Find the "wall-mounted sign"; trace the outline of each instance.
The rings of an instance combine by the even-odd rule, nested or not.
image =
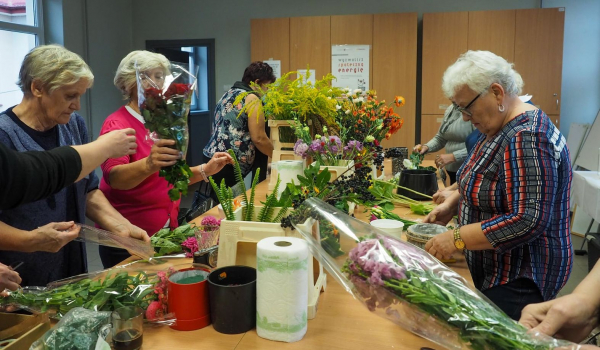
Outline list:
[[[370,64],[369,57],[370,45],[332,45],[332,74],[337,78],[332,81],[333,86],[341,88],[360,89],[364,91],[369,90],[369,68]]]
[[[273,71],[273,73],[277,79],[281,77],[281,61],[279,60],[271,60],[273,59],[262,61],[272,67]]]

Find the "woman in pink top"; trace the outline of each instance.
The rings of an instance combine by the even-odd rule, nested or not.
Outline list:
[[[146,137],[147,132],[144,126],[144,120],[139,111],[137,97],[136,64],[159,86],[163,83],[169,69],[169,62],[163,55],[145,51],[133,51],[121,61],[114,79],[114,84],[122,93],[128,103],[109,116],[104,122],[100,134],[120,129],[131,128],[136,130],[137,154],[108,160],[101,166],[103,174],[100,185],[100,189],[112,205],[126,218],[152,235],[164,227],[176,228],[180,201],[171,201],[168,195],[169,186],[166,180],[157,174],[160,169],[174,164],[180,157],[179,151],[169,147],[176,143],[172,140],[159,140],[155,142]],[[205,177],[217,173],[227,164],[233,164],[232,158],[225,152],[216,153],[208,163],[192,167],[193,175],[189,182],[208,181]],[[100,258],[105,268],[116,264],[129,256],[125,250],[99,246]]]

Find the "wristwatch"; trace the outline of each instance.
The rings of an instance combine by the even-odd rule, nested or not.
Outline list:
[[[465,249],[465,244],[460,235],[460,228],[458,227],[454,229],[454,243],[455,247],[459,250],[461,250]]]

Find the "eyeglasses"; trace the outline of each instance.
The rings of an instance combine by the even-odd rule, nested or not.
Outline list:
[[[462,107],[458,106],[455,102],[452,102],[453,105],[456,110],[470,117],[472,116],[472,113],[468,110],[473,104],[481,95],[483,93],[479,93],[471,102],[466,105],[468,106]]]

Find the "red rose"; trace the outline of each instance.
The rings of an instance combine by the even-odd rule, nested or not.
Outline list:
[[[380,144],[378,140],[374,140],[374,142],[375,146],[379,146]]]

